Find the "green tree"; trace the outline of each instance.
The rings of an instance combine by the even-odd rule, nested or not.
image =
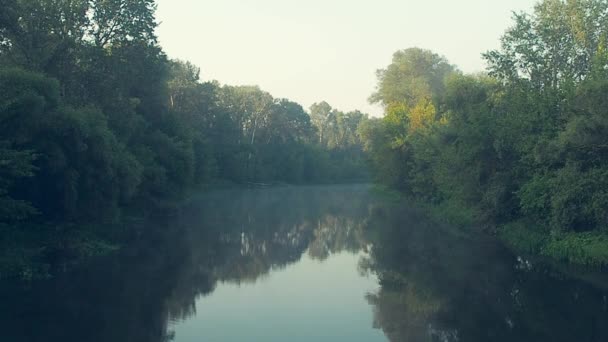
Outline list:
[[[318,131],[319,137],[319,142],[321,145],[326,144],[327,136],[330,124],[332,112],[333,109],[327,102],[323,101],[322,102],[313,104],[310,109],[310,113],[311,119]]]
[[[533,14],[520,13],[514,15],[515,25],[507,31],[501,40],[501,49],[486,53],[485,57],[489,63],[491,74],[505,81],[529,80],[536,88],[563,89],[569,87],[571,83],[583,81],[593,68],[593,62],[598,54],[605,54],[605,47],[608,31],[608,3],[601,0],[543,0],[536,5]]]
[[[385,69],[378,70],[376,74],[378,81],[377,90],[370,98],[370,102],[375,103],[379,103],[386,107],[394,103],[404,103],[410,106],[415,106],[421,101],[427,99],[437,99],[443,94],[445,78],[452,73],[456,72],[456,68],[452,65],[443,57],[430,51],[417,48],[412,48],[404,50],[398,51],[393,55],[392,63]]]

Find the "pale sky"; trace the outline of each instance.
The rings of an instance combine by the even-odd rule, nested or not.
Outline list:
[[[511,11],[531,11],[536,0],[288,0],[158,0],[157,19],[161,24],[158,30],[161,45],[170,57],[189,61],[200,67],[202,80],[217,80],[223,84],[236,85],[258,85],[276,98],[287,98],[302,104],[307,110],[312,103],[325,100],[335,108],[345,111],[357,109],[371,114],[380,115],[382,110],[366,101],[376,87],[375,69],[387,67],[395,51],[411,47],[427,48],[442,55],[465,72],[481,71],[486,68],[480,53],[499,47],[499,38],[511,24]]]

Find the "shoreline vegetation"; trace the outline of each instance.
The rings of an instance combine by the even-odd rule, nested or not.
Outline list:
[[[371,161],[374,177],[378,183],[399,192],[410,201],[428,208],[432,215],[452,224],[469,227],[474,233],[483,231],[497,236],[516,252],[549,259],[598,271],[604,271],[608,265],[608,39],[608,3],[604,1],[543,0],[537,3],[532,13],[514,13],[513,24],[502,37],[500,48],[483,54],[488,67],[485,73],[465,74],[444,57],[427,50],[412,48],[396,52],[391,64],[377,72],[378,87],[369,100],[385,107],[385,117],[365,122],[359,130]]]
[[[46,261],[65,257],[77,259],[110,250],[146,230],[131,222],[130,216],[143,220],[150,214],[168,213],[190,194],[202,189],[229,184],[299,184],[343,182],[369,178],[365,165],[366,159],[356,130],[360,122],[368,120],[368,115],[359,111],[343,112],[322,101],[307,110],[293,101],[274,97],[256,86],[229,86],[210,80],[201,80],[199,68],[188,62],[169,59],[160,46],[156,35],[155,0],[103,1],[6,0],[1,2],[0,29],[0,235],[0,277],[20,276],[30,278],[46,274]]]
[[[445,58],[429,50],[411,48],[395,52],[391,65],[377,71],[378,87],[369,100],[384,107],[385,117],[373,118],[359,111],[343,112],[322,101],[306,109],[291,100],[276,98],[256,86],[231,86],[201,79],[201,70],[188,62],[168,58],[157,41],[154,0],[98,1],[5,0],[0,21],[0,277],[36,278],[50,276],[52,263],[66,264],[113,251],[146,233],[145,217],[170,213],[183,200],[200,189],[233,186],[265,187],[283,184],[328,184],[375,180],[387,197],[405,198],[428,211],[431,216],[474,234],[495,234],[515,252],[603,272],[608,264],[608,2],[600,0],[541,0],[532,13],[514,13],[513,24],[503,35],[500,48],[483,54],[488,66],[486,73],[465,74]]]
[[[443,225],[444,234],[473,237],[481,234],[497,240],[515,255],[531,265],[537,265],[539,269],[549,269],[563,276],[584,281],[598,288],[608,289],[608,276],[606,272],[605,254],[608,249],[608,235],[598,234],[594,236],[590,234],[571,234],[567,236],[549,237],[539,233],[524,222],[516,222],[500,227],[489,228],[482,225],[467,213],[459,212],[452,208],[435,205],[409,197],[398,191],[376,184],[371,189],[372,193],[398,206],[407,205],[410,210],[417,210],[421,212],[422,216],[438,225]],[[601,241],[593,241],[594,237]]]
[[[594,232],[582,233],[566,233],[553,235],[540,233],[534,226],[533,222],[515,221],[501,226],[489,227],[481,225],[469,212],[458,210],[461,208],[451,208],[446,205],[435,205],[420,201],[406,196],[402,193],[377,184],[373,189],[374,193],[393,202],[404,203],[406,202],[426,213],[429,218],[439,223],[446,224],[468,234],[484,233],[494,236],[500,240],[516,254],[529,257],[544,257],[565,265],[569,264],[573,266],[584,266],[587,270],[604,271],[608,265],[608,234]]]

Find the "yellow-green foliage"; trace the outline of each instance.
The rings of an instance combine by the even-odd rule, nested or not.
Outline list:
[[[500,49],[483,54],[489,66],[487,75],[462,75],[443,58],[427,51],[412,49],[397,52],[389,66],[378,73],[378,89],[371,99],[385,106],[386,116],[379,126],[380,138],[374,139],[373,158],[378,180],[440,211],[440,217],[450,217],[451,222],[460,224],[472,220],[485,227],[503,227],[499,233],[512,248],[532,254],[540,254],[575,264],[604,265],[608,259],[605,237],[608,219],[608,53],[605,47],[608,30],[604,13],[608,10],[608,2],[599,0],[579,1],[543,0],[528,14],[515,14],[513,26],[503,36]]]

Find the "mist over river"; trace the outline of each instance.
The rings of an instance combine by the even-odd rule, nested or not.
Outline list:
[[[161,232],[131,248],[96,260],[50,279],[21,283],[0,282],[0,324],[4,342],[59,342],[266,341],[607,341],[608,336],[606,291],[567,277],[529,260],[512,254],[491,237],[469,236],[449,227],[434,223],[408,204],[389,200],[375,193],[366,185],[341,185],[219,190],[197,196],[188,201],[176,216],[155,222]]]

